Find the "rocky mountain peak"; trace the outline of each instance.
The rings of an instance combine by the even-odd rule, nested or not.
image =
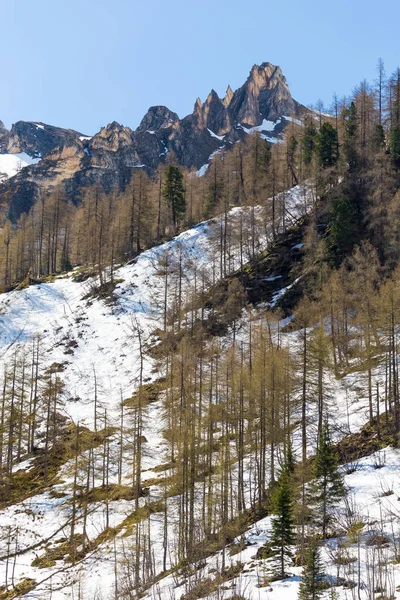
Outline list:
[[[223,103],[214,89],[212,89],[203,105],[199,97],[197,99],[194,108],[193,114],[184,119],[185,122],[192,122],[197,130],[203,131],[208,129],[218,135],[224,135],[230,128],[229,116]]]
[[[224,104],[215,90],[211,90],[201,110],[201,124],[202,128],[211,130],[214,133],[218,135],[223,135],[229,131],[231,127],[229,117]]]
[[[194,109],[194,113],[195,115],[200,113],[203,105],[201,99],[198,97],[195,102]]]
[[[211,101],[216,100],[220,100],[218,93],[213,89],[212,89],[210,93],[208,95],[206,102],[210,103]]]
[[[199,169],[208,162],[211,155],[222,146],[228,149],[237,141],[246,137],[248,132],[247,128],[261,125],[264,119],[279,122],[276,128],[268,126],[268,136],[277,138],[282,132],[286,123],[282,116],[300,115],[307,109],[293,100],[285,79],[280,68],[267,62],[258,65],[254,65],[245,83],[234,92],[229,85],[222,100],[214,89],[208,95],[204,103],[197,97],[193,112],[182,119],[165,106],[151,106],[135,131],[115,121],[102,128],[96,135],[91,138],[69,129],[62,129],[39,122],[17,122],[8,132],[0,121],[0,153],[16,153],[24,152],[35,158],[42,158],[40,162],[24,169],[13,178],[1,184],[3,190],[8,186],[14,190],[11,196],[10,208],[15,219],[32,206],[40,194],[61,183],[72,200],[79,198],[82,188],[98,183],[107,191],[117,187],[124,187],[132,175],[132,169],[145,168],[150,174],[170,156],[181,166]]]
[[[42,157],[48,154],[58,147],[66,145],[73,145],[84,135],[74,130],[56,127],[40,122],[17,121],[12,127],[10,131],[6,130],[0,140],[0,150],[11,154],[16,153],[24,152],[33,157]]]
[[[290,115],[298,112],[300,105],[293,100],[285,79],[280,68],[270,63],[266,62],[259,65],[254,65],[251,70],[248,78],[242,87],[236,90],[229,105],[229,110],[231,117],[238,123],[243,123],[252,126],[260,125],[264,119],[274,121],[283,115]]]
[[[93,137],[90,142],[90,147],[94,149],[98,149],[102,148],[111,152],[116,152],[122,147],[132,144],[133,132],[130,128],[122,125],[115,121],[102,128],[100,132]]]
[[[116,121],[110,122],[107,126],[102,128],[101,131],[109,131],[107,132],[114,131],[119,131],[123,129],[124,129],[124,125],[121,124]]]
[[[286,78],[284,76],[280,67],[267,62],[260,65],[254,65],[246,82],[249,92],[256,94],[268,89],[271,90],[278,86],[284,87],[289,96],[290,92],[286,82]]]
[[[251,78],[255,80],[260,79],[264,79],[269,78],[267,79],[283,77],[283,75],[280,67],[272,64],[268,62],[264,62],[260,65],[254,64],[250,72],[249,79]]]
[[[222,101],[225,107],[227,108],[229,105],[231,101],[233,96],[233,92],[232,88],[228,85],[224,99]]]
[[[179,120],[178,115],[164,106],[151,106],[147,112],[136,131],[157,131],[161,129],[165,129],[171,126],[175,122]]]

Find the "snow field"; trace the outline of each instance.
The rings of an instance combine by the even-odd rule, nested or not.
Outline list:
[[[14,352],[25,347],[36,336],[40,336],[43,367],[62,362],[66,369],[60,374],[65,384],[62,412],[75,422],[94,429],[94,398],[96,378],[99,415],[106,409],[109,423],[118,426],[121,400],[131,396],[138,384],[140,357],[137,331],[139,327],[146,345],[155,342],[152,332],[162,325],[164,295],[162,270],[159,259],[167,256],[173,270],[181,260],[185,263],[183,287],[185,298],[193,287],[193,264],[199,273],[203,272],[208,285],[220,278],[218,254],[221,225],[225,220],[221,217],[200,224],[166,243],[144,252],[134,261],[115,270],[114,278],[121,281],[115,289],[116,303],[108,305],[96,298],[84,299],[97,281],[89,280],[79,283],[73,280],[76,271],[52,281],[0,296],[0,361],[4,364],[10,361]],[[71,586],[76,578],[88,599],[94,598],[100,588],[106,598],[112,593],[115,578],[114,551],[119,556],[126,552],[129,543],[121,531],[114,544],[106,541],[97,552],[75,567],[66,569],[63,563],[39,571],[31,566],[32,560],[45,549],[40,546],[18,556],[15,566],[15,578],[31,577],[44,583],[28,596],[61,600],[71,597]],[[47,492],[8,508],[0,516],[0,525],[4,528],[18,529],[18,548],[28,549],[34,540],[48,539],[60,529],[55,538],[68,537],[73,465],[71,461],[61,469],[60,482],[53,489],[63,497],[57,497]],[[166,462],[166,443],[163,437],[164,422],[162,399],[149,405],[145,417],[144,434],[143,480],[163,477],[153,468]],[[264,227],[264,208],[255,207],[253,217],[249,208],[233,208],[227,217],[233,233],[240,223],[249,229],[250,218],[256,221],[259,250],[267,248],[272,238],[271,232]],[[289,212],[288,225],[307,213],[313,202],[313,189],[303,184],[280,196],[278,200],[283,210]],[[156,513],[150,517],[153,552],[158,571],[162,569],[162,515]],[[93,540],[105,527],[104,503],[91,505],[87,528],[89,537]],[[132,511],[132,502],[110,500],[110,526],[119,526]],[[145,355],[144,368],[144,382],[156,380],[162,373],[153,359]],[[170,499],[168,509],[172,537],[168,564],[174,561],[173,533],[177,510],[177,499]],[[231,240],[229,271],[240,267],[240,255],[236,241]],[[131,472],[128,443],[124,453],[122,483],[130,484]],[[250,494],[253,466],[246,458],[246,494]],[[141,499],[141,503],[156,501],[163,491],[154,484],[147,499]],[[340,384],[334,397],[344,405],[348,399]],[[118,435],[111,440],[111,452],[114,457],[118,454]],[[114,465],[110,473],[110,483],[116,482],[118,476]],[[71,339],[77,343],[72,353],[65,353]],[[364,423],[364,404],[360,409],[359,423]],[[340,411],[340,416],[355,414],[351,406],[346,412]],[[0,543],[2,554],[5,548],[4,538]],[[76,533],[83,531],[78,523]]]

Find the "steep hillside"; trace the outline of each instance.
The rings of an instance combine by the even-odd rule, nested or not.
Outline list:
[[[30,363],[37,375],[25,379],[26,401],[37,381],[38,402],[33,453],[29,449],[29,424],[32,420],[32,398],[24,407],[23,441],[21,447],[12,449],[13,475],[2,480],[1,555],[9,553],[10,536],[14,544],[13,586],[31,577],[39,585],[32,594],[45,598],[50,592],[53,598],[70,598],[78,578],[87,598],[94,598],[101,588],[107,599],[113,587],[112,542],[114,533],[107,535],[108,528],[114,526],[118,553],[123,553],[126,533],[132,528],[133,516],[144,505],[155,511],[152,531],[159,570],[162,515],[157,510],[165,465],[170,458],[164,434],[165,424],[163,395],[146,402],[142,434],[143,441],[141,465],[144,494],[137,507],[131,480],[132,461],[131,452],[136,439],[132,427],[134,417],[129,399],[137,393],[139,384],[162,381],[165,371],[150,349],[160,343],[156,333],[163,329],[165,305],[165,260],[169,261],[170,274],[167,302],[172,307],[178,285],[187,301],[193,291],[193,268],[202,273],[203,285],[212,285],[218,277],[219,218],[184,232],[170,242],[147,251],[130,264],[116,269],[109,294],[102,298],[97,289],[98,281],[77,270],[51,281],[0,295],[0,353],[6,382],[10,366]],[[71,532],[71,513],[74,494],[74,460],[67,449],[72,425],[93,432],[97,466],[93,464],[93,497],[82,522],[83,512],[74,525],[77,544],[84,526],[87,537],[86,550],[77,549],[76,568],[69,565],[68,550],[63,551],[60,540],[66,540]],[[43,458],[46,451],[45,402],[48,391],[54,400],[58,423],[58,438],[64,445],[48,458],[49,479],[43,477]],[[302,186],[285,195],[284,200],[294,219],[302,218],[311,205],[311,188]],[[104,439],[108,440],[109,470],[107,477],[110,487],[108,517],[104,517],[104,503],[95,491],[102,488],[101,461]],[[228,214],[231,226],[251,220],[250,210],[234,209]],[[260,245],[265,248],[271,243],[271,232],[266,236],[261,212],[257,219]],[[125,405],[124,444],[116,432],[121,418],[121,400]],[[230,267],[233,272],[241,263],[238,245]],[[174,564],[176,550],[171,543],[168,565]],[[19,375],[15,390],[20,399],[24,394]],[[86,453],[79,455],[79,472],[83,474]],[[185,264],[183,280],[176,278],[180,264]],[[1,563],[4,577],[7,570],[7,561]],[[178,498],[170,500],[172,513]],[[51,547],[59,557],[53,561]],[[7,573],[7,584],[11,584],[11,575]]]
[[[3,414],[19,435],[2,432],[1,535],[0,562],[8,592],[3,591],[4,598],[132,598],[139,592],[148,598],[240,598],[297,596],[302,567],[288,564],[284,580],[274,575],[274,555],[271,551],[271,516],[266,516],[268,500],[254,504],[258,456],[249,437],[237,462],[235,435],[226,445],[223,416],[210,407],[200,408],[205,428],[201,444],[206,444],[210,409],[213,413],[212,471],[203,473],[201,447],[194,488],[195,544],[190,562],[182,558],[180,525],[185,491],[180,488],[180,454],[171,459],[171,390],[164,381],[179,374],[171,370],[168,346],[177,344],[185,328],[193,332],[197,320],[207,322],[214,309],[208,300],[202,308],[193,293],[212,291],[221,278],[221,228],[256,227],[259,252],[275,248],[271,225],[266,230],[263,209],[234,209],[228,215],[205,222],[162,245],[146,251],[129,264],[116,268],[107,287],[100,288],[98,279],[82,269],[0,296],[0,350],[7,401]],[[396,504],[399,451],[385,448],[365,459],[354,459],[342,468],[349,494],[335,506],[335,533],[321,549],[327,593],[343,598],[354,588],[361,598],[369,597],[371,565],[386,561],[387,568],[374,570],[375,586],[393,592],[400,583],[400,570],[391,561],[397,558]],[[225,304],[228,327],[220,338],[210,330],[202,360],[206,385],[220,382],[215,389],[215,409],[223,410],[225,353],[229,360],[230,344],[240,351],[257,335],[258,327],[272,327],[273,341],[294,358],[302,354],[302,332],[280,330],[291,321],[271,321],[270,311],[295,282],[282,284],[277,262],[272,262],[274,271],[261,274],[270,286],[261,303],[246,311]],[[363,383],[368,375],[356,361],[343,378],[323,366],[326,410],[332,415],[331,424],[334,440],[351,440],[369,419],[369,404]],[[220,467],[230,447],[230,477],[234,488],[242,476],[244,511],[231,510],[226,532],[220,538],[218,530],[204,541],[199,534],[205,499],[215,498],[216,521],[220,526],[219,489],[224,485]],[[310,184],[295,188],[276,199],[291,214],[275,233],[301,250],[302,243],[292,244],[290,234],[315,206],[314,190]],[[292,435],[294,456],[301,460],[300,390],[293,389]],[[318,404],[310,400],[307,407],[308,457],[313,455],[317,438]],[[243,239],[231,244],[228,275],[243,271]],[[384,377],[385,363],[376,363],[371,372],[373,386]],[[276,469],[282,463],[283,437],[276,440]],[[217,375],[212,364],[219,346],[221,374]],[[194,385],[189,373],[185,374],[186,386]],[[193,408],[186,424],[194,420],[197,409]],[[239,292],[231,287],[229,301]],[[6,415],[18,408],[14,420]],[[181,354],[181,361],[191,360],[190,355]]]

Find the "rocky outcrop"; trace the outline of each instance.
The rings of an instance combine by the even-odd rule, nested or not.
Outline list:
[[[157,123],[152,121],[151,134],[159,138],[165,146],[174,153],[179,163],[185,166],[200,168],[214,151],[222,146],[228,147],[245,136],[249,128],[262,126],[264,120],[277,122],[275,128],[267,127],[268,138],[275,138],[280,135],[285,125],[284,116],[298,116],[308,110],[293,99],[281,68],[264,62],[261,66],[254,65],[245,84],[234,92],[229,86],[222,100],[213,89],[203,104],[199,98],[195,102],[193,113],[181,120],[174,120],[169,128],[166,119],[162,120],[163,125],[157,129]],[[142,124],[134,134],[143,129]],[[165,107],[157,107],[167,111]]]
[[[229,114],[233,122],[254,126],[260,125],[264,119],[271,121],[275,121],[284,115],[298,115],[304,110],[303,106],[293,100],[285,78],[280,68],[269,63],[264,63],[260,66],[254,65],[245,84],[234,93],[228,107]]]
[[[177,114],[171,111],[166,106],[151,106],[139,125],[136,131],[139,132],[146,132],[152,134],[156,131],[169,128],[175,122],[180,120]]]
[[[228,107],[232,100],[233,96],[233,92],[230,86],[228,86],[224,99],[222,101],[225,107]]]
[[[42,123],[19,121],[12,126],[11,130],[6,132],[0,139],[0,152],[14,154],[24,152],[35,158],[44,156],[57,147],[61,146],[74,144],[79,141],[79,137],[85,137],[80,133],[73,130],[56,127]]]
[[[39,194],[45,193],[61,183],[66,193],[74,202],[79,202],[83,188],[99,183],[107,192],[116,186],[124,187],[129,180],[133,169],[142,168],[151,173],[170,156],[181,166],[198,168],[207,163],[211,154],[220,147],[229,148],[232,144],[246,136],[250,128],[257,127],[261,134],[264,121],[277,122],[275,127],[269,123],[265,133],[267,138],[272,140],[280,135],[286,123],[284,116],[300,115],[308,110],[292,98],[285,78],[280,68],[269,63],[253,66],[245,83],[234,92],[229,86],[223,99],[212,89],[204,103],[198,98],[191,114],[180,120],[178,115],[164,106],[154,106],[150,108],[135,131],[116,122],[107,125],[91,138],[74,131],[34,122],[18,122],[8,131],[0,121],[0,153],[25,153],[42,159],[38,164],[24,168],[14,177],[2,184],[2,192],[8,187],[10,200],[9,212],[14,219],[32,206]]]
[[[212,90],[203,105],[198,98],[195,105],[194,114],[198,120],[197,126],[201,129],[207,129],[218,135],[224,135],[230,131],[231,127],[231,123],[227,109],[227,108],[214,90]]]

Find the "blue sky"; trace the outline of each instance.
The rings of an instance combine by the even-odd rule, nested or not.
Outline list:
[[[17,120],[36,120],[75,129],[93,135],[101,126],[116,120],[135,129],[149,106],[163,103],[182,117],[191,112],[197,95],[204,100],[212,87],[222,96],[229,83],[234,90],[244,82],[252,65],[267,61],[281,66],[296,99],[305,104],[314,103],[320,98],[329,106],[333,93],[346,96],[363,78],[374,81],[378,57],[382,57],[389,74],[400,64],[400,2],[393,0],[337,0],[333,2],[318,2],[310,0],[288,0],[284,3],[270,0],[202,0],[198,2],[174,0],[0,0],[1,41],[0,70],[1,77],[0,118],[8,127]]]

